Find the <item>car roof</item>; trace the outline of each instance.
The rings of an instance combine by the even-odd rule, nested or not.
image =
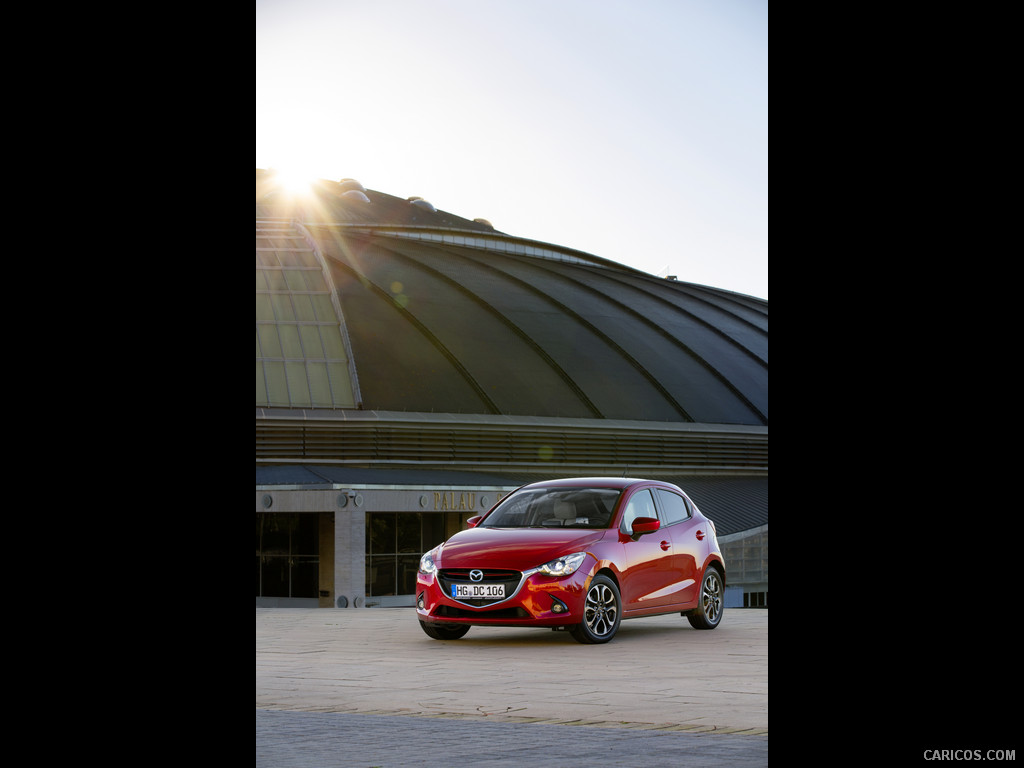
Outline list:
[[[625,489],[635,485],[644,484],[652,484],[670,488],[676,488],[676,486],[666,482],[636,478],[614,477],[576,477],[574,478],[564,478],[542,481],[529,484],[522,487],[527,488],[562,487],[578,487],[582,486],[615,488],[616,489]]]

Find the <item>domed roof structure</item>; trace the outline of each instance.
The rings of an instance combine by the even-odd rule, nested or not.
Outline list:
[[[442,213],[419,198],[403,199],[359,187],[358,182],[320,183],[313,198],[302,203],[274,193],[266,174],[257,173],[257,406],[405,411],[767,426],[768,420],[768,370],[767,301],[712,288],[659,278],[573,250],[502,235],[487,223]]]

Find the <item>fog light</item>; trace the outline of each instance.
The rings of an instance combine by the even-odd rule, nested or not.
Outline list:
[[[566,605],[562,602],[556,598],[552,597],[552,606],[551,610],[555,613],[562,613],[568,610]]]
[[[417,605],[418,609],[423,610],[425,606],[423,593],[419,593],[417,600]]]

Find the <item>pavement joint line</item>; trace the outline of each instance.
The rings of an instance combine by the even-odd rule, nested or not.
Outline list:
[[[300,711],[360,715],[399,716],[423,718],[462,720],[476,720],[505,723],[557,725],[575,727],[594,727],[610,729],[676,731],[712,735],[719,734],[737,736],[769,736],[769,729],[721,727],[713,725],[659,723],[586,719],[567,719],[451,712],[424,712],[413,710],[395,710],[373,709],[367,710],[331,707],[304,708],[300,710],[268,707],[256,707],[262,711]]]

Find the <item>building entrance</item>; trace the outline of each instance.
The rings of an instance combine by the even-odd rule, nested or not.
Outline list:
[[[317,598],[319,587],[319,526],[318,515],[311,514],[256,513],[256,593],[258,604],[261,598],[267,598],[269,603],[281,598]]]
[[[367,515],[366,546],[366,605],[412,605],[416,586],[416,574],[421,556],[463,527],[463,522],[473,513],[443,512],[372,512]]]

